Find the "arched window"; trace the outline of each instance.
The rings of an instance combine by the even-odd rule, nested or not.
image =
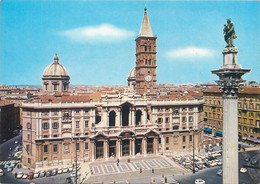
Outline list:
[[[141,121],[141,118],[142,114],[141,110],[137,110],[136,113],[136,125],[140,125]]]
[[[111,111],[109,114],[109,127],[111,127],[115,126],[116,115],[115,111]]]
[[[130,106],[127,104],[126,104],[122,106],[122,126],[128,126],[129,124],[129,120]]]

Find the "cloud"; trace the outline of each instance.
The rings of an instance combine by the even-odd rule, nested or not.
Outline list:
[[[215,51],[211,49],[195,47],[196,46],[191,46],[189,47],[177,49],[173,49],[167,52],[166,53],[166,57],[170,59],[178,59],[193,60],[205,58],[209,58],[214,56],[215,55]]]
[[[67,37],[70,40],[76,42],[85,43],[91,43],[118,42],[126,39],[130,37],[134,36],[134,32],[119,28],[116,27],[110,24],[102,24],[98,26],[93,26],[81,27],[69,30],[67,30],[60,32],[60,35]]]

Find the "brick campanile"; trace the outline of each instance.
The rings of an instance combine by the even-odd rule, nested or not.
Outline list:
[[[150,23],[148,17],[147,13],[147,9],[145,8],[144,16],[139,34],[135,41],[136,41],[136,93],[140,94],[155,95],[156,95],[156,81],[157,83],[156,74],[156,70],[157,66],[156,62],[156,41],[157,37],[153,35]]]

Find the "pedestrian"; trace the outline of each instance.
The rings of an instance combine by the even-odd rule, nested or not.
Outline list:
[[[152,167],[152,173],[154,173],[154,169]]]
[[[142,173],[142,168],[140,168],[140,173]]]
[[[167,183],[167,177],[165,177],[165,183]]]
[[[119,163],[119,157],[117,160],[117,163]]]
[[[119,166],[119,163],[117,163],[117,166]]]

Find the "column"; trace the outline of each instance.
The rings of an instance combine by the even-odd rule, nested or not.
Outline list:
[[[133,154],[132,155],[134,159],[135,157],[135,138],[133,138],[132,141],[132,152]]]
[[[118,127],[120,126],[120,111],[118,110],[114,111],[116,112],[116,119],[115,126]]]
[[[146,126],[147,122],[147,109],[144,109],[142,116],[142,120],[143,124],[145,124]]]
[[[116,157],[119,158],[121,157],[121,141],[119,138],[116,142]]]
[[[145,136],[142,140],[142,150],[143,156],[147,156],[147,139]]]
[[[153,142],[153,154],[158,154],[158,138],[156,137],[154,137]]]
[[[162,150],[164,153],[165,147],[165,140],[163,134],[161,137]]]
[[[224,97],[223,102],[223,113],[224,111],[223,118],[223,171],[226,170],[223,173],[223,181],[229,181],[226,183],[238,183],[238,172],[234,172],[234,171],[238,171],[238,129],[237,102],[237,98],[235,97]]]
[[[219,70],[210,71],[214,74],[218,75],[220,80],[217,81],[218,85],[219,85],[223,92],[223,174],[222,183],[227,184],[225,183],[239,184],[238,156],[238,114],[237,99],[238,89],[241,84],[245,82],[242,78],[244,74],[250,71],[250,69],[242,69],[242,66],[237,64],[237,55],[238,51],[236,47],[232,46],[228,43],[228,45],[223,51],[223,64]]]
[[[94,161],[95,159],[95,144],[94,140],[90,140],[90,155],[89,155],[91,159],[91,161]]]
[[[104,156],[104,157],[107,161],[109,155],[108,152],[109,151],[108,148],[109,147],[108,144],[108,140],[105,140],[103,143],[104,154],[103,152]]]
[[[130,139],[129,142],[129,155],[131,158],[132,154],[132,139]]]

